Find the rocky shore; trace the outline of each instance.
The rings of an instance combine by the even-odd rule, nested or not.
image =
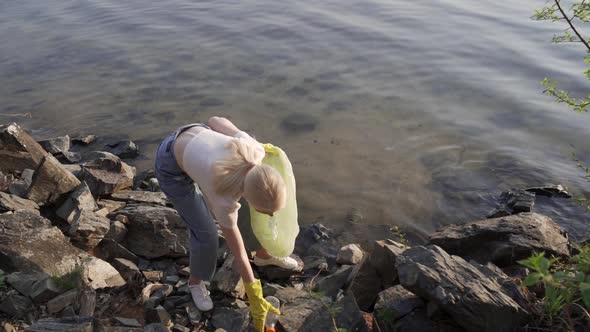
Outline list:
[[[5,331],[253,331],[243,285],[233,265],[234,260],[221,235],[217,271],[209,286],[216,306],[211,312],[201,312],[193,305],[188,288],[188,232],[183,222],[162,193],[151,170],[140,174],[123,160],[139,155],[139,148],[130,140],[98,147],[93,136],[71,138],[67,136],[37,141],[16,124],[0,126],[0,326]],[[537,295],[519,286],[529,271],[516,262],[540,251],[560,258],[571,255],[571,245],[565,232],[548,217],[532,212],[535,195],[568,195],[561,186],[506,193],[502,198],[503,205],[487,219],[444,228],[431,235],[428,242],[411,246],[398,238],[380,240],[368,245],[338,243],[332,231],[320,224],[302,226],[294,255],[304,267],[298,274],[272,267],[255,268],[255,272],[262,281],[265,295],[273,295],[282,300],[278,331],[511,331],[533,326],[539,314]]]

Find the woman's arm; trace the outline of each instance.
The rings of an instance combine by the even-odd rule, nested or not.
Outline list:
[[[239,229],[237,226],[231,228],[227,228],[223,226],[221,226],[222,233],[230,250],[231,250],[235,257],[237,266],[239,271],[242,278],[245,283],[250,283],[256,280],[255,279],[247,254]]]
[[[213,130],[220,133],[224,134],[228,136],[235,136],[241,130],[236,126],[228,119],[223,117],[213,116],[207,121],[207,125]]]

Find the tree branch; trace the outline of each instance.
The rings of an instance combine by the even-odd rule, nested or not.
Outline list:
[[[554,0],[554,1],[562,15],[565,19],[571,28],[573,30],[580,40],[586,47],[589,52],[590,50],[590,46],[588,43],[581,35],[578,31],[573,24],[571,20],[566,14],[562,8],[560,4],[560,0]]]

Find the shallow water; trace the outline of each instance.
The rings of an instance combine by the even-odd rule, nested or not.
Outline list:
[[[205,120],[212,115],[226,115],[258,138],[283,147],[291,157],[298,183],[298,197],[302,224],[320,221],[339,229],[350,229],[349,218],[366,225],[398,225],[423,235],[446,223],[459,223],[481,218],[491,211],[501,190],[561,182],[577,195],[587,195],[588,184],[571,156],[572,150],[590,159],[588,146],[590,115],[576,114],[542,96],[539,81],[547,75],[567,83],[566,87],[583,92],[583,50],[576,45],[554,45],[549,42],[559,26],[528,19],[541,2],[530,0],[514,2],[451,0],[379,1],[201,1],[179,0],[146,1],[84,0],[42,1],[0,1],[0,114],[32,113],[32,119],[0,115],[0,122],[17,120],[40,138],[64,134],[93,133],[103,137],[98,145],[126,137],[139,143],[144,156],[134,163],[141,169],[150,167],[157,143],[180,124]],[[551,215],[576,237],[585,237],[589,214],[571,201],[541,201],[537,210]]]

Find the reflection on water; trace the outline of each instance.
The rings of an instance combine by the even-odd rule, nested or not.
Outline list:
[[[583,196],[588,185],[570,158],[573,143],[579,154],[590,156],[590,150],[578,142],[586,142],[590,117],[569,112],[542,96],[538,82],[547,75],[582,87],[581,50],[573,46],[555,46],[549,43],[555,26],[528,20],[538,2],[531,0],[507,3],[458,0],[430,1],[361,1],[343,3],[335,0],[287,2],[265,1],[212,1],[168,0],[160,1],[68,0],[56,2],[26,0],[0,2],[0,100],[0,114],[32,113],[33,119],[18,119],[38,137],[69,133],[92,133],[104,137],[100,144],[126,136],[139,143],[144,154],[135,164],[141,169],[150,167],[158,141],[180,124],[203,120],[214,114],[226,115],[261,139],[284,147],[292,160],[298,182],[298,197],[303,223],[322,221],[334,227],[348,227],[347,216],[353,210],[367,224],[403,225],[424,234],[443,224],[463,222],[487,215],[499,193],[512,187],[561,183]],[[540,203],[539,209],[556,217],[576,236],[586,231],[586,214],[574,204],[556,204]],[[0,116],[2,123],[11,118]]]

